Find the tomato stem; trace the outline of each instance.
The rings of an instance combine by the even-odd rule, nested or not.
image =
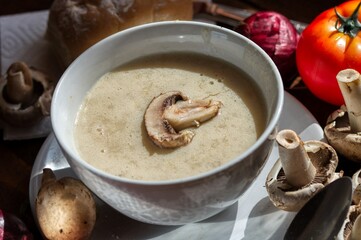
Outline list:
[[[336,7],[335,8],[335,13],[338,18],[335,24],[335,27],[338,31],[348,35],[353,38],[353,37],[357,37],[356,36],[361,29],[361,24],[358,19],[358,15],[359,9],[361,5],[361,2],[360,2],[350,17],[345,17],[338,13]]]

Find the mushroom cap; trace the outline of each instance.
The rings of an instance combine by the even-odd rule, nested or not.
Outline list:
[[[325,136],[329,144],[335,149],[337,153],[352,161],[361,163],[361,133],[355,133],[351,132],[351,127],[349,123],[348,113],[344,106],[337,110],[330,115],[328,122],[324,129]]]
[[[41,186],[36,199],[35,210],[39,225],[43,233],[47,239],[87,239],[90,237],[96,221],[96,204],[91,192],[80,180],[70,177],[66,177],[56,180],[53,172],[49,169],[44,169],[44,173]]]
[[[335,179],[340,177],[342,174],[334,173],[338,164],[338,158],[335,150],[329,145],[320,141],[310,140],[312,141],[305,141],[304,144],[305,149],[312,163],[315,167],[317,171],[315,178],[312,182],[300,188],[292,186],[286,180],[282,167],[281,161],[279,158],[269,173],[266,180],[266,187],[270,200],[277,208],[288,211],[299,211],[309,199],[317,193],[321,189]]]
[[[32,78],[34,83],[34,92],[33,97],[30,103],[14,103],[10,101],[6,96],[5,90],[7,86],[7,76],[5,75],[0,78],[0,118],[10,125],[15,126],[29,126],[34,124],[50,114],[50,109],[52,96],[54,88],[54,83],[51,78],[42,72],[36,69],[31,67],[30,69]]]
[[[356,220],[360,215],[361,213],[361,209],[360,205],[351,205],[348,212],[347,216],[339,233],[338,234],[336,239],[351,239],[348,237],[350,237],[353,226]]]
[[[169,91],[161,94],[153,99],[148,106],[144,115],[144,121],[147,133],[149,137],[153,142],[153,143],[162,148],[174,148],[186,145],[191,142],[194,136],[194,132],[185,128],[198,127],[200,123],[209,120],[218,114],[221,103],[217,101],[207,100],[192,100],[190,99],[180,91]]]

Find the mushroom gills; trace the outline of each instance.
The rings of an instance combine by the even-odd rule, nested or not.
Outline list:
[[[336,239],[340,239],[352,240],[356,240],[361,239],[361,233],[360,235],[361,225],[361,206],[358,204],[354,205],[350,205],[349,210],[342,227],[339,232]]]
[[[356,218],[354,222],[352,227],[351,232],[349,239],[352,240],[360,240],[361,238],[361,215],[359,214]]]
[[[150,139],[158,146],[162,148],[173,148],[186,145],[191,142],[194,136],[194,132],[185,128],[194,127],[194,126],[199,127],[201,122],[207,121],[217,115],[222,104],[218,101],[210,100],[192,100],[179,91],[172,91],[163,93],[153,99],[149,105],[145,113],[145,126]]]

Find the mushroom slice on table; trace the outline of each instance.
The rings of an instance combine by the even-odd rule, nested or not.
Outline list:
[[[201,122],[207,121],[217,115],[221,106],[221,102],[210,100],[192,100],[179,91],[171,91],[169,92],[163,93],[153,99],[146,110],[144,117],[145,126],[149,137],[156,145],[162,148],[173,148],[183,146],[191,142],[195,134],[193,131],[186,129],[190,127],[199,127]]]
[[[340,107],[341,108],[332,113],[329,117],[326,125],[324,129],[325,136],[330,145],[341,155],[350,160],[357,162],[361,162],[361,84],[360,73],[352,69],[346,69],[339,72],[336,77],[346,104]]]
[[[307,201],[326,185],[344,174],[335,172],[338,162],[338,158],[335,150],[329,145],[323,142],[314,140],[303,142],[294,131],[287,129],[281,131],[277,134],[276,141],[278,145],[279,154],[279,158],[268,174],[266,181],[266,187],[270,200],[277,208],[288,211],[297,211],[301,209]]]
[[[2,119],[10,125],[17,126],[27,126],[32,125],[50,114],[50,108],[53,90],[54,88],[54,83],[51,78],[44,73],[32,67],[30,67],[23,62],[15,62],[8,68],[7,72],[0,80],[0,118]]]

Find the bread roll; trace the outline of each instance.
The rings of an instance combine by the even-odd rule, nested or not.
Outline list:
[[[169,20],[191,20],[193,13],[192,0],[55,0],[50,8],[46,36],[52,44],[62,64],[66,67],[77,57],[84,51],[95,43],[112,34],[130,27],[151,22]]]

